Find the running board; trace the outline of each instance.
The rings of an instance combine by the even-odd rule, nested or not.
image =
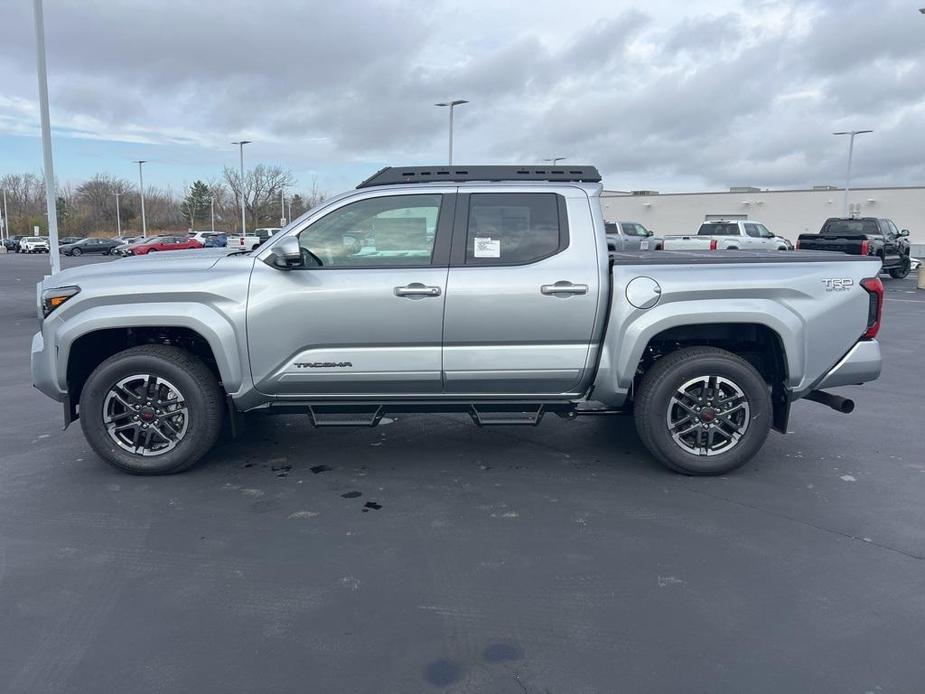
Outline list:
[[[545,413],[545,406],[541,404],[537,406],[535,410],[516,411],[509,408],[492,407],[491,405],[479,405],[471,404],[468,413],[477,426],[502,425],[522,425],[535,426],[539,424]]]
[[[379,424],[383,414],[383,407],[379,406],[371,409],[364,406],[323,406],[308,406],[308,413],[312,423],[316,427],[332,427],[355,426],[375,427]]]

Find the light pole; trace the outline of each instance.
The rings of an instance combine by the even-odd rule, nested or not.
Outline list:
[[[213,194],[210,199],[210,205],[211,227],[211,231],[215,233],[215,219],[214,206],[215,198]]]
[[[146,227],[145,203],[144,194],[143,176],[142,167],[143,163],[146,163],[146,160],[134,160],[138,165],[139,171],[140,193],[141,216],[142,222],[142,234],[143,238],[147,238]]]
[[[51,272],[54,274],[60,271],[60,259],[58,241],[56,198],[56,189],[52,155],[48,92],[43,9],[42,0],[34,0],[34,16],[37,52],[37,72],[40,103],[46,197],[50,251]]]
[[[9,224],[9,219],[7,207],[7,198],[6,189],[4,189],[2,194],[3,200],[3,219],[4,221],[3,228],[6,238],[8,239],[10,235]]]
[[[287,201],[287,206],[288,214],[287,219],[290,223],[292,221],[291,204],[292,198],[291,200],[291,196]]]
[[[280,196],[281,211],[280,226],[282,227],[286,226],[287,218],[286,219],[285,203],[284,192],[281,187]]]
[[[560,157],[546,158],[542,160],[545,162],[551,162],[553,166],[556,166],[559,161],[563,160],[568,157],[561,156]]]
[[[237,142],[232,142],[232,144],[239,146],[240,166],[240,179],[239,183],[241,203],[241,245],[243,248],[246,228],[245,211],[244,168],[243,151],[244,145],[252,143],[250,141],[242,140]]]
[[[448,101],[435,104],[438,107],[448,107],[449,111],[449,147],[448,164],[452,166],[453,154],[453,133],[454,111],[455,106],[470,103],[466,100],[459,99],[455,100],[448,100]]]
[[[117,226],[117,236],[121,236],[121,225],[120,208],[119,197],[123,193],[119,192],[114,194],[116,201]]]
[[[868,133],[872,133],[874,130],[853,130],[849,131],[841,131],[833,133],[833,135],[849,135],[849,151],[848,155],[846,179],[844,198],[844,217],[848,217],[848,202],[851,178],[851,169],[852,165],[854,140],[856,135]]]

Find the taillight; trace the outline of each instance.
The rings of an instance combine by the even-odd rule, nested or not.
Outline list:
[[[798,239],[795,244],[795,250],[799,250],[800,248],[800,242]]]
[[[869,241],[865,239],[866,240],[862,240],[861,246],[860,255],[865,255],[863,256],[869,255]]]
[[[717,239],[711,239],[709,248],[711,251],[716,250],[717,250],[718,246],[718,242]]]
[[[869,303],[867,325],[866,332],[862,335],[862,339],[871,339],[875,338],[879,330],[881,323],[884,292],[883,282],[878,278],[867,278],[862,280],[860,284],[869,294]]]

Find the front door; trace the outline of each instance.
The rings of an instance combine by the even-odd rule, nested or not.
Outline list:
[[[522,188],[502,193],[494,187],[459,195],[447,292],[444,328],[444,376],[446,393],[470,396],[553,396],[574,392],[587,380],[589,347],[599,307],[600,281],[598,251],[589,200],[582,189],[563,187],[560,192],[523,192]]]
[[[387,192],[351,202],[348,197],[297,232],[303,255],[303,267],[285,271],[257,261],[251,280],[247,310],[247,334],[252,373],[258,391],[282,397],[307,398],[338,396],[362,397],[430,395],[441,394],[441,346],[449,245],[456,189],[433,189],[405,194]]]

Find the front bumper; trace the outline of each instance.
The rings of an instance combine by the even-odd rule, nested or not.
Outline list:
[[[872,339],[859,341],[823,378],[814,388],[818,390],[835,387],[860,384],[877,379],[880,375],[882,366],[881,352],[878,340]]]
[[[59,402],[63,402],[67,394],[65,389],[58,383],[56,351],[55,345],[46,343],[42,331],[33,336],[30,356],[33,385],[41,392]]]

